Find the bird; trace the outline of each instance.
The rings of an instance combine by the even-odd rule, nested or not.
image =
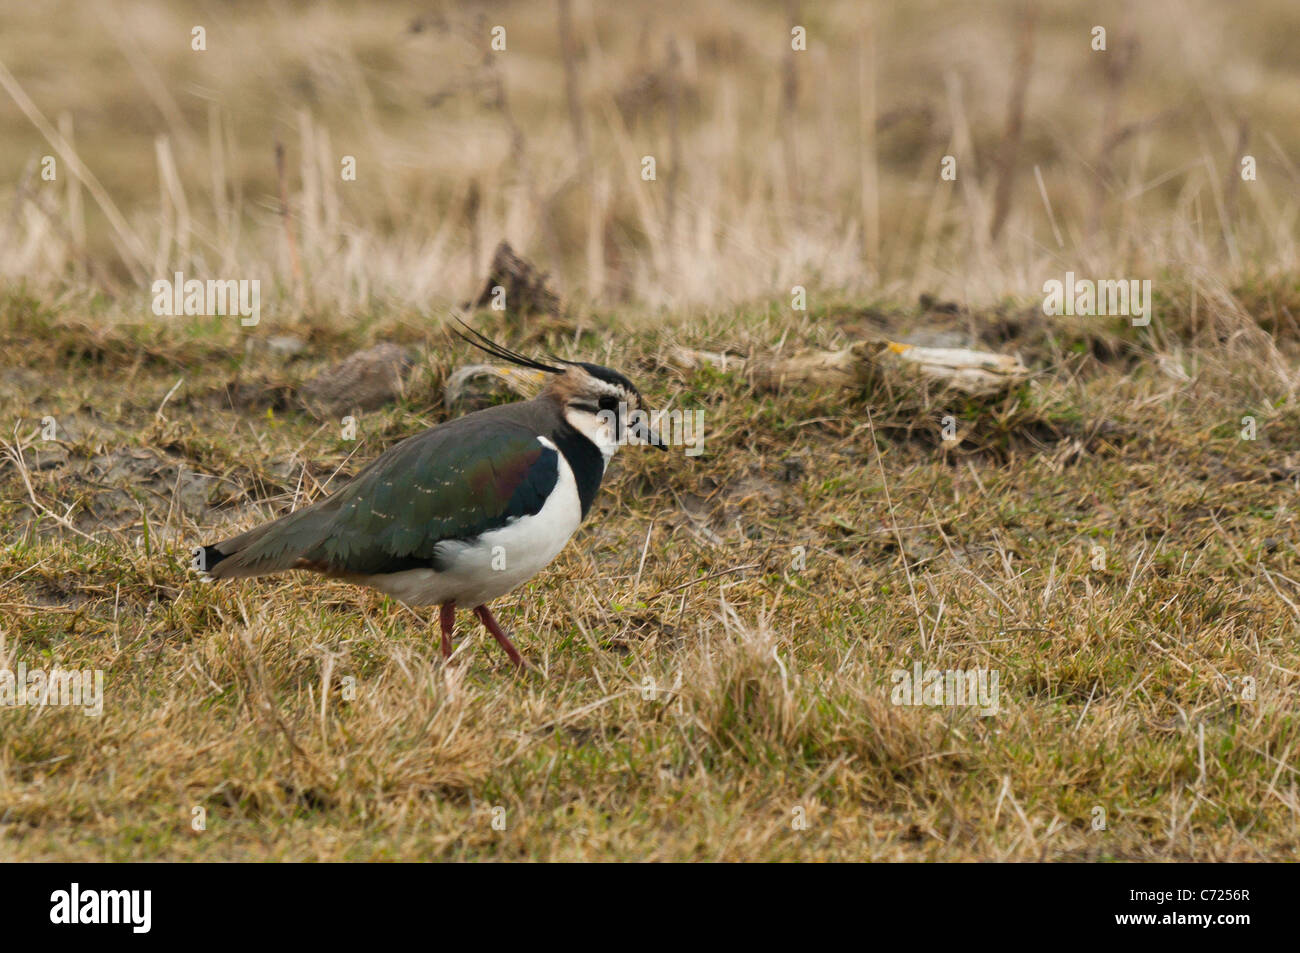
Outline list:
[[[546,374],[546,384],[533,399],[489,407],[452,419],[396,443],[328,497],[226,540],[194,548],[192,564],[206,582],[253,577],[301,569],[376,589],[410,606],[440,605],[441,654],[451,657],[456,608],[470,609],[518,668],[526,667],[523,658],[487,605],[534,577],[560,553],[590,510],[612,457],[623,442],[666,448],[636,387],[623,373],[600,365],[551,357],[548,362],[530,358],[488,338],[461,322],[468,334],[453,332],[492,357]]]

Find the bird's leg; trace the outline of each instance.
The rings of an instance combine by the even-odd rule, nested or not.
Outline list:
[[[516,667],[523,668],[524,664],[523,658],[502,630],[486,605],[477,606],[473,611],[485,627],[505,650],[513,663]]]
[[[441,638],[441,650],[444,658],[450,658],[453,648],[451,637],[454,630],[455,602],[444,603],[440,608]]]

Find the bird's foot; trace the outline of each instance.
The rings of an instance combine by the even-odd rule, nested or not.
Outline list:
[[[486,605],[481,605],[472,610],[486,628],[506,652],[513,664],[520,670],[528,667],[523,658],[511,641],[505,634]]]

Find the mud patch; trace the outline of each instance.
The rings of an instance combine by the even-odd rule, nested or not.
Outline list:
[[[81,504],[73,519],[74,525],[88,533],[103,530],[118,531],[141,526],[143,512],[156,527],[179,516],[198,520],[209,514],[209,499],[219,482],[216,477],[194,471],[184,463],[143,448],[119,448],[107,453],[96,456],[70,473],[57,489],[57,495],[68,504],[78,500]]]
[[[413,355],[405,348],[391,343],[383,343],[352,355],[340,363],[320,371],[300,389],[300,396],[309,409],[319,417],[334,417],[349,411],[373,410],[399,397],[404,391],[406,378],[415,362]]]

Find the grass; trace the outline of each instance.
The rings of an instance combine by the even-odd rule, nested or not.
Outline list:
[[[80,328],[78,313],[11,297],[1,312],[6,350],[24,357],[6,379],[0,413],[27,433],[47,414],[67,428],[66,461],[39,470],[40,439],[22,440],[36,501],[86,536],[35,513],[13,462],[0,472],[6,657],[106,673],[104,715],[31,707],[0,712],[0,842],[14,859],[120,859],[1285,859],[1296,850],[1297,560],[1295,466],[1278,458],[1300,435],[1300,417],[1247,351],[1191,349],[1197,371],[1183,380],[1154,359],[1094,358],[1088,339],[1055,341],[1076,362],[995,403],[963,408],[964,441],[954,449],[937,438],[938,422],[903,427],[879,395],[757,394],[735,373],[679,374],[656,363],[667,342],[777,341],[781,322],[742,311],[641,330],[622,323],[612,363],[629,370],[653,403],[703,404],[708,416],[704,455],[620,453],[585,528],[551,568],[497,607],[540,674],[518,676],[464,613],[452,664],[437,657],[434,621],[369,591],[299,576],[210,587],[187,572],[188,550],[307,497],[400,437],[442,419],[440,379],[469,358],[419,315],[397,316],[346,330],[284,366],[264,354],[232,359],[231,327],[162,335],[139,328],[109,331],[76,353],[48,345]],[[403,338],[426,353],[428,373],[398,404],[360,417],[357,444],[339,440],[335,424],[270,402],[232,407],[226,393],[235,378],[302,379],[329,355],[377,338]],[[893,671],[925,667],[998,671],[999,712],[892,705]],[[112,479],[93,460],[121,452],[142,457]],[[590,332],[551,341],[590,354],[609,336]],[[1258,440],[1240,438],[1243,414],[1258,415]],[[914,315],[901,308],[883,319],[905,325]],[[185,471],[212,477],[189,490]]]
[[[19,859],[1257,860],[1294,858],[1298,845],[1297,730],[1300,288],[1294,3],[1185,0],[1134,5],[968,3],[435,4],[225,6],[139,2],[88,21],[78,7],[53,0],[0,10],[0,665],[103,671],[103,715],[53,707],[0,709],[0,857]],[[499,240],[546,272],[566,307],[547,318],[482,311],[472,320],[520,349],[589,359],[627,371],[654,406],[705,411],[704,454],[620,452],[584,528],[550,568],[494,608],[539,672],[521,677],[463,612],[451,665],[437,655],[436,620],[365,590],[300,575],[208,587],[187,570],[190,550],[317,497],[395,441],[444,420],[447,375],[476,357],[443,333],[446,314],[479,293]],[[675,346],[763,358],[880,334],[1020,354],[1035,376],[1006,395],[977,401],[880,377],[862,392],[758,389],[737,369],[677,367]],[[401,399],[356,417],[356,440],[298,398],[318,368],[382,340],[417,356]],[[1079,278],[1152,280],[1155,313],[1145,329],[1116,318],[1044,316],[1043,282]],[[261,322],[152,315],[150,282],[185,277],[261,281]],[[997,673],[998,711],[893,704],[896,678],[914,666]],[[494,25],[508,28],[507,51],[486,47]],[[791,23],[806,27],[807,50],[791,49]],[[276,352],[274,336],[296,336],[301,352]],[[1091,49],[1094,25],[1107,27],[1108,51]]]

